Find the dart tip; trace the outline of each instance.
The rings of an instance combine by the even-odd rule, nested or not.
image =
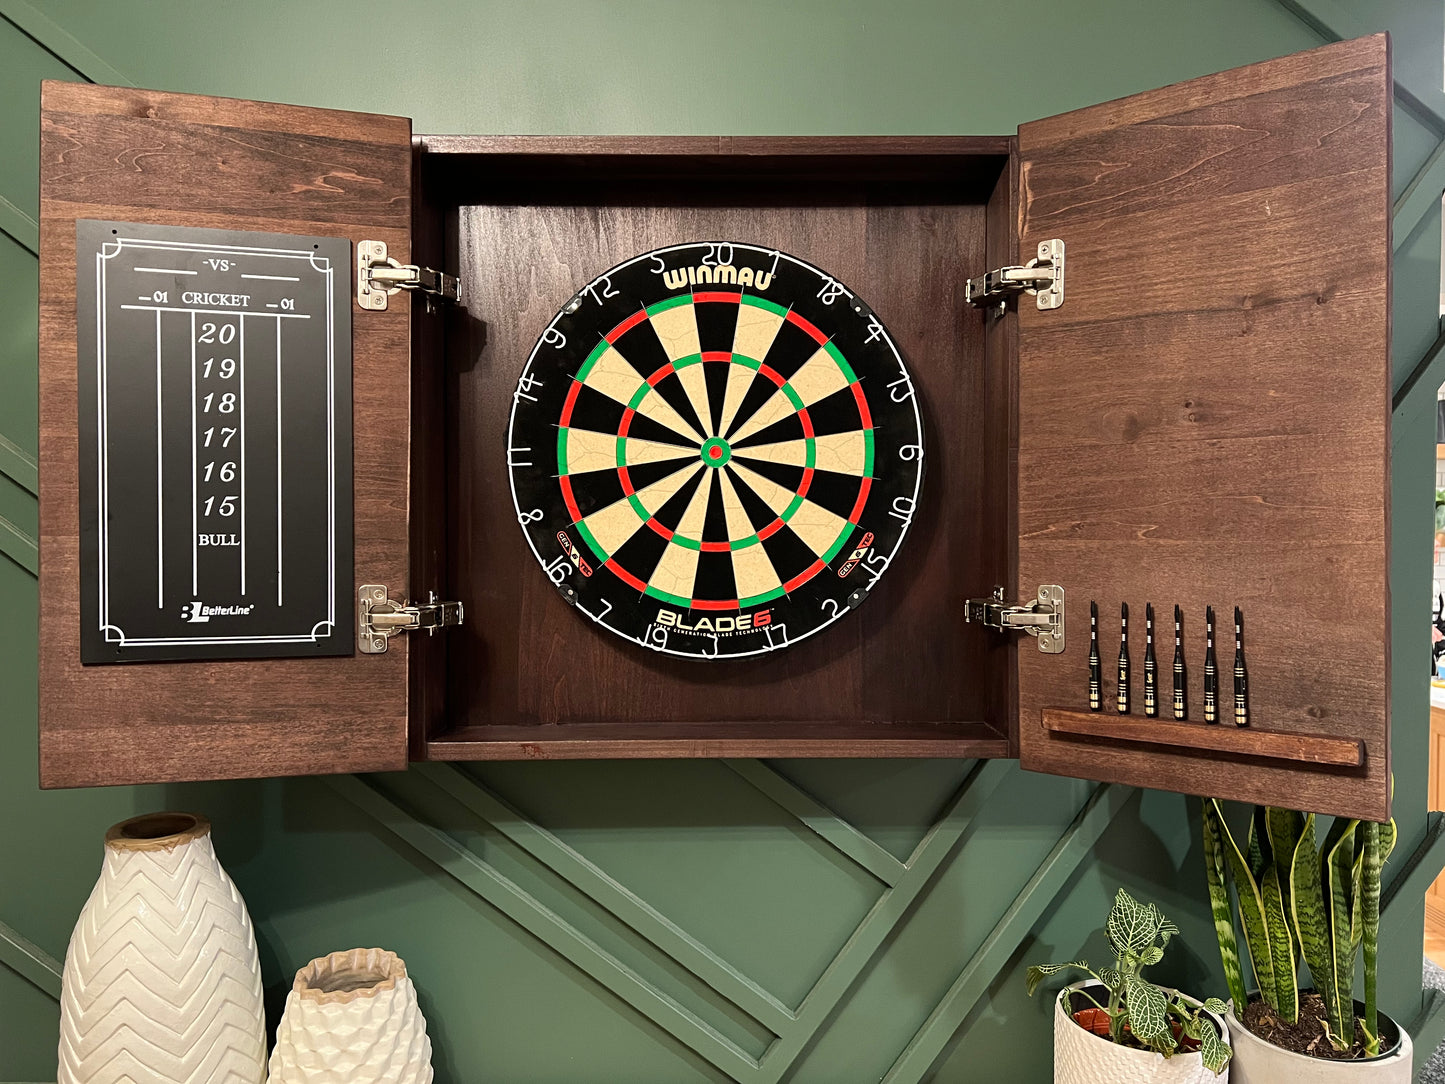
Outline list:
[[[1174,609],[1175,621],[1182,621],[1182,609],[1177,603]]]
[[[1206,606],[1206,618],[1208,622],[1212,624],[1214,621],[1214,612],[1211,606]]]
[[[1234,619],[1237,626],[1242,624],[1242,614],[1240,609],[1237,605],[1234,609]]]
[[[1097,602],[1092,600],[1090,610],[1092,618],[1097,618],[1098,611]]]
[[[1152,621],[1154,616],[1154,611],[1151,603],[1146,603],[1146,620]]]
[[[1121,616],[1127,619],[1128,613],[1128,605],[1126,601],[1121,604]]]

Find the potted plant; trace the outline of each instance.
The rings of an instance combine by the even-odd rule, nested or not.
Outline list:
[[[1231,1000],[1228,1017],[1235,1050],[1235,1084],[1288,1084],[1338,1081],[1362,1084],[1405,1084],[1412,1079],[1412,1048],[1408,1034],[1376,1006],[1381,867],[1396,843],[1395,825],[1336,818],[1318,846],[1314,815],[1270,807],[1256,807],[1242,848],[1224,821],[1218,800],[1204,800],[1203,841],[1212,912]],[[1230,882],[1259,991],[1248,997],[1244,983],[1229,892]],[[1353,998],[1357,951],[1363,955],[1363,1004]],[[1300,987],[1300,959],[1308,965],[1313,986]]]
[[[1201,1003],[1143,979],[1143,969],[1159,962],[1177,928],[1152,904],[1142,904],[1120,888],[1107,921],[1106,933],[1115,957],[1115,966],[1092,969],[1084,960],[1029,967],[1026,978],[1030,997],[1047,975],[1078,970],[1091,977],[1060,990],[1054,1009],[1054,1084],[1119,1084],[1124,1081],[1157,1084],[1222,1084],[1229,1079],[1228,1031],[1221,1016],[1226,1006],[1215,997]]]

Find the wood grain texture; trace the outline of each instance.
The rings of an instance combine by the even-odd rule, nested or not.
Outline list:
[[[719,722],[679,726],[667,720],[644,720],[632,723],[603,724],[470,726],[448,731],[427,743],[426,759],[448,761],[479,760],[764,757],[925,757],[992,758],[1008,756],[1008,741],[984,722],[925,725],[856,724],[845,720],[810,724],[783,722]]]
[[[49,82],[42,90],[40,354],[40,765],[42,786],[70,786],[402,768],[406,759],[408,644],[400,637],[386,656],[82,667],[79,662],[79,623],[75,259],[75,219],[89,218],[378,239],[404,260],[410,248],[409,121],[285,106]],[[359,578],[403,587],[407,581],[409,302],[402,294],[385,314],[354,312],[355,550]]]
[[[452,234],[468,310],[486,324],[449,328],[448,453],[451,589],[478,619],[447,635],[450,731],[427,745],[427,757],[624,756],[881,755],[980,755],[972,742],[984,733],[991,749],[1006,752],[1007,717],[1000,711],[1007,651],[962,627],[962,599],[988,590],[1006,574],[1007,419],[996,380],[1008,361],[995,351],[993,369],[984,366],[984,319],[963,303],[963,280],[989,262],[985,202],[999,181],[1009,141],[984,141],[990,156],[980,161],[973,141],[902,140],[929,174],[913,183],[899,182],[881,159],[867,159],[880,181],[867,181],[842,166],[865,159],[877,140],[765,141],[730,159],[720,175],[677,180],[692,165],[670,141],[550,141],[535,159],[518,150],[527,140],[465,141],[456,157],[438,155],[446,189],[459,205]],[[706,237],[733,237],[779,248],[825,269],[867,301],[899,341],[923,403],[927,468],[920,508],[900,556],[856,615],[772,656],[705,664],[640,650],[580,617],[560,599],[528,550],[511,502],[503,448],[512,390],[538,333],[584,281],[638,252]],[[636,149],[647,155],[647,176],[609,175],[601,203],[598,177]],[[894,729],[911,723],[946,728],[922,740]],[[625,738],[608,738],[607,726],[626,726]],[[804,186],[796,160],[811,155]],[[533,201],[537,176],[549,199]]]
[[[1239,727],[1227,721],[1211,724],[1127,715],[1123,716],[1053,708],[1042,709],[1043,724],[1052,734],[1082,737],[1122,743],[1199,751],[1211,757],[1228,760],[1243,757],[1341,767],[1358,767],[1363,761],[1363,743],[1358,739]]]
[[[1067,299],[1062,309],[1043,313],[1027,302],[1019,309],[1018,591],[1029,598],[1041,583],[1063,583],[1069,594],[1068,651],[1056,657],[1020,646],[1020,745],[1022,766],[1037,770],[1381,820],[1389,811],[1389,157],[1390,79],[1386,42],[1380,37],[1333,45],[1021,127],[1021,248],[1058,236],[1068,245]],[[1099,601],[1106,670],[1117,653],[1119,604],[1132,607],[1136,698],[1142,694],[1143,609],[1151,600],[1159,613],[1161,682],[1168,686],[1168,618],[1176,602],[1184,608],[1190,719],[1202,719],[1204,611],[1216,607],[1223,703],[1230,703],[1231,608],[1243,608],[1253,731],[1363,741],[1364,765],[1341,771],[1203,756],[1050,732],[1041,714],[1044,705],[1086,705],[1089,600]]]

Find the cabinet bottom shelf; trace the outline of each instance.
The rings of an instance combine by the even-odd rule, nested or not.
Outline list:
[[[440,733],[425,743],[425,759],[433,761],[568,759],[773,757],[998,758],[1012,755],[1007,737],[985,722],[937,724],[718,723],[694,724],[635,723],[631,724],[587,723],[552,725],[469,726]]]
[[[1057,708],[1043,708],[1042,718],[1045,729],[1068,737],[1195,750],[1225,755],[1319,765],[1323,767],[1354,768],[1363,764],[1364,749],[1361,740],[1295,732],[1267,730],[1250,727],[1236,727],[1229,723],[1209,724],[1137,716],[1087,712]]]

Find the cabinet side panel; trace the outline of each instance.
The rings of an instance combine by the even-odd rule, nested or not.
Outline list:
[[[1056,656],[1020,645],[1020,759],[1035,770],[1380,819],[1389,811],[1388,625],[1390,80],[1386,41],[1379,37],[1337,44],[1021,127],[1022,250],[1056,237],[1067,243],[1066,302],[1055,312],[1020,307],[1019,592],[1056,582],[1068,591],[1067,652]],[[1203,722],[1206,606],[1216,614],[1220,726],[1233,726],[1234,607],[1243,613],[1251,727],[1359,740],[1366,745],[1362,768],[1328,769],[1148,744],[1147,727],[1128,741],[1050,733],[1042,723],[1043,707],[1087,708],[1090,600],[1099,602],[1106,716],[1115,714],[1121,602],[1129,604],[1133,715],[1144,714],[1145,603],[1155,607],[1161,718],[1172,718],[1173,606],[1182,607],[1189,721]]]
[[[52,787],[399,768],[405,764],[407,649],[400,641],[384,656],[81,667],[79,652],[79,597],[75,220],[87,218],[331,236],[385,241],[403,262],[409,254],[410,211],[409,121],[399,119],[137,90],[47,82],[42,95],[40,349],[40,757],[42,786]],[[355,563],[359,577],[403,588],[407,576],[408,302],[402,295],[385,314],[353,310]]]

